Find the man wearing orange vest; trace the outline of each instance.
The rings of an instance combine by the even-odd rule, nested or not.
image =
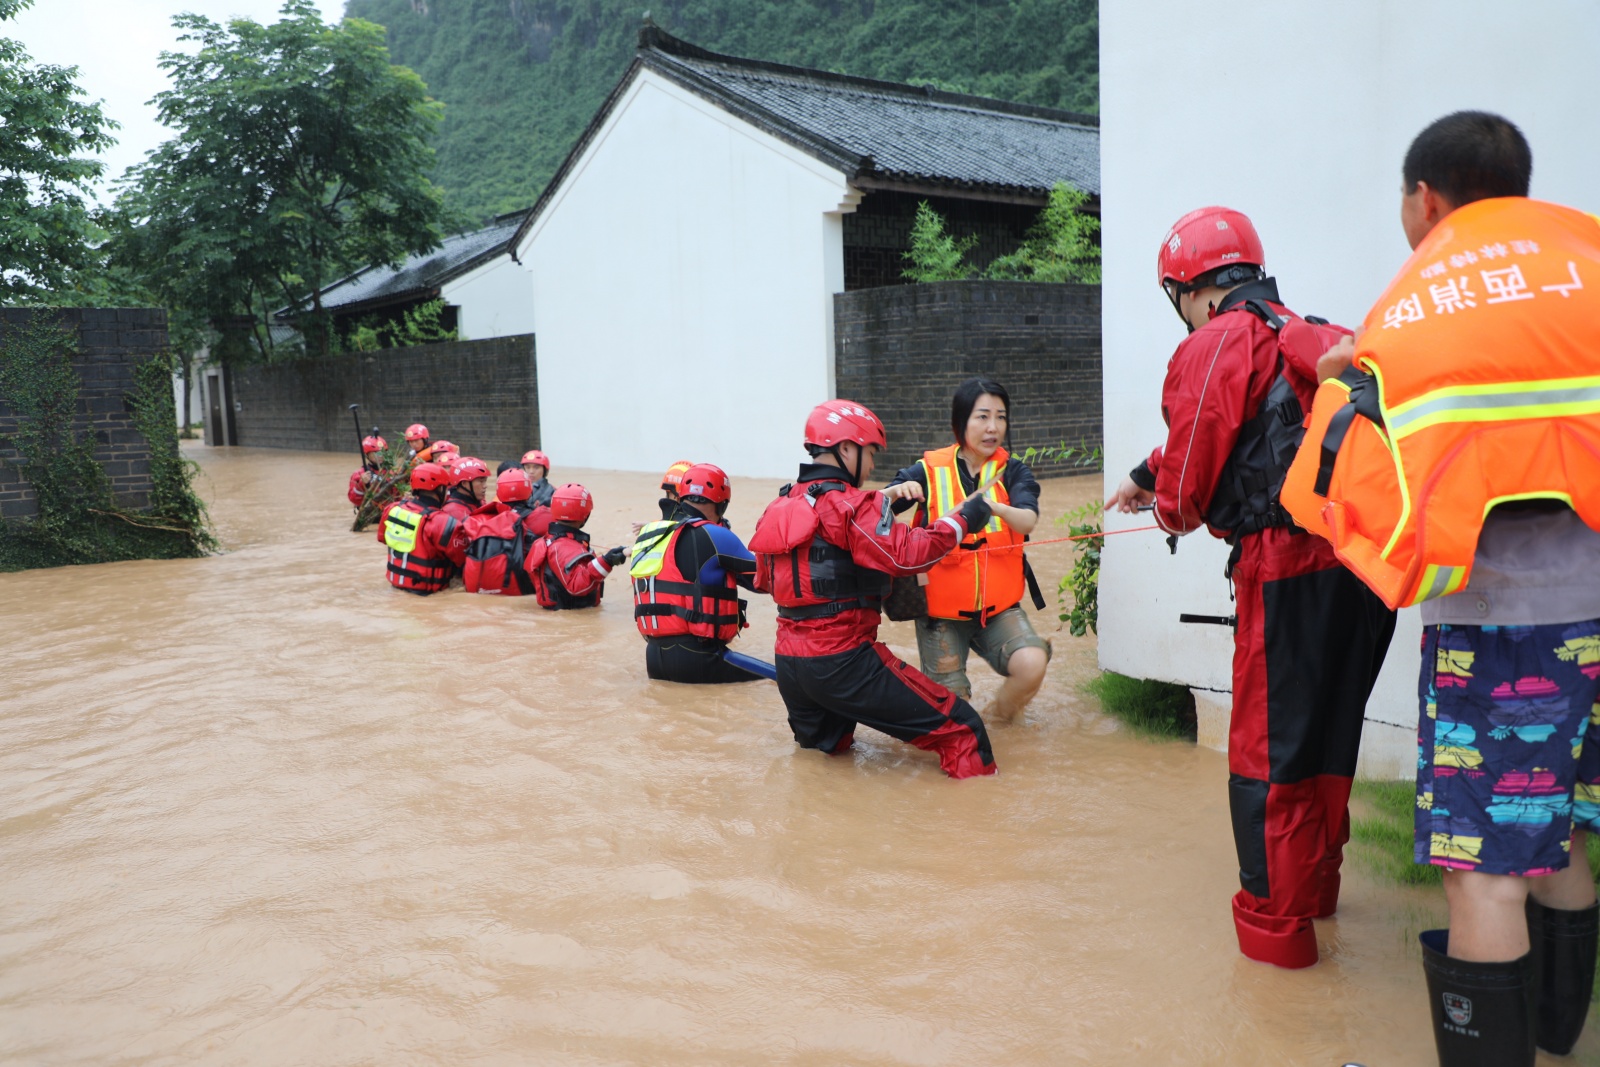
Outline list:
[[[1158,280],[1191,333],[1170,359],[1162,397],[1168,440],[1124,480],[1108,504],[1126,512],[1153,503],[1156,522],[1176,536],[1205,527],[1234,546],[1228,569],[1237,602],[1229,748],[1229,801],[1242,886],[1231,903],[1239,947],[1246,957],[1288,968],[1308,967],[1319,960],[1313,919],[1331,916],[1337,908],[1343,847],[1349,836],[1348,801],[1368,698],[1392,636],[1395,615],[1339,563],[1329,545],[1294,526],[1277,496],[1299,441],[1303,411],[1313,397],[1317,360],[1346,330],[1296,316],[1280,301],[1275,280],[1265,276],[1263,247],[1249,218],[1233,210],[1213,206],[1189,213],[1172,226],[1158,254]]]
[[[1525,1067],[1535,1062],[1535,1046],[1564,1056],[1578,1039],[1591,1001],[1600,913],[1586,853],[1587,835],[1600,829],[1600,662],[1600,222],[1574,209],[1527,199],[1532,155],[1518,128],[1498,115],[1462,111],[1436,121],[1417,136],[1403,161],[1402,223],[1413,254],[1369,314],[1361,337],[1326,356],[1306,441],[1284,488],[1284,505],[1392,605],[1421,604],[1423,627],[1415,848],[1417,862],[1442,866],[1451,927],[1420,934],[1440,1063],[1446,1067]]]

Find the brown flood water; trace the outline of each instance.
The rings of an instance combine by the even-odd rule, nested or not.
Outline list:
[[[1441,912],[1438,895],[1378,885],[1352,860],[1340,917],[1319,925],[1325,962],[1296,974],[1244,961],[1235,948],[1227,900],[1236,887],[1221,754],[1133,737],[1078,690],[1094,668],[1094,643],[1058,634],[1052,672],[1025,725],[994,730],[999,776],[958,783],[943,778],[932,756],[867,731],[847,759],[796,750],[774,685],[687,688],[647,680],[622,578],[613,578],[602,611],[553,614],[527,600],[392,592],[372,533],[350,535],[343,495],[349,456],[192,447],[227,554],[203,560],[130,563],[0,575],[8,632],[0,762],[0,1060],[33,1064],[1001,1064],[1431,1064],[1433,1052],[1413,934]],[[596,493],[595,542],[615,544],[654,509],[653,476],[568,470]],[[738,479],[731,519],[746,536],[777,483]],[[770,657],[774,609],[759,597],[740,648]],[[1047,515],[1099,490],[1097,477],[1048,484]],[[1047,589],[1069,561],[1064,545],[1035,550]],[[910,624],[894,624],[885,638],[915,662]],[[995,681],[975,657],[979,707]]]

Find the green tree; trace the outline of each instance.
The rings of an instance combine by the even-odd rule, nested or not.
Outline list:
[[[911,264],[901,272],[908,280],[920,283],[960,280],[970,277],[973,272],[965,257],[978,240],[974,235],[958,239],[946,232],[943,217],[924,200],[918,204],[910,235],[910,249],[901,256]]]
[[[436,248],[448,221],[441,192],[426,176],[435,161],[429,143],[443,113],[415,72],[390,64],[383,28],[355,18],[326,25],[311,0],[286,0],[278,22],[265,26],[242,17],[223,25],[193,13],[175,17],[181,40],[198,46],[195,51],[162,53],[173,86],[156,97],[159,116],[175,135],[130,171],[120,198],[114,260],[132,267],[169,306],[182,306],[218,326],[221,358],[234,361],[243,355],[245,330],[262,353],[272,353],[267,313],[275,307],[293,306],[311,347],[327,351],[329,322],[320,302],[320,289],[360,266],[399,263],[407,256]]]
[[[1046,205],[1018,250],[991,263],[984,273],[987,278],[1044,282],[1101,284],[1100,249],[1095,239],[1100,227],[1099,218],[1081,211],[1089,196],[1067,183],[1056,183]]]
[[[118,125],[104,116],[98,103],[87,102],[75,81],[78,68],[34,64],[20,42],[0,36],[0,220],[0,302],[51,302],[50,293],[70,284],[72,276],[92,263],[96,231],[84,199],[91,183],[101,175],[104,165],[91,155],[115,143],[109,132]],[[32,0],[0,0],[0,22],[6,21],[31,4]]]

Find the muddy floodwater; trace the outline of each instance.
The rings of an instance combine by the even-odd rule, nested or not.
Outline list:
[[[373,533],[350,534],[345,455],[190,447],[226,553],[209,559],[115,564],[0,575],[6,630],[0,749],[0,1061],[23,1064],[464,1064],[680,1065],[1432,1064],[1433,1051],[1414,933],[1442,915],[1439,894],[1379,884],[1351,860],[1339,917],[1317,924],[1325,961],[1306,972],[1284,972],[1238,956],[1227,901],[1236,886],[1222,754],[1133,736],[1079,689],[1094,668],[1094,643],[1058,632],[1050,677],[1023,725],[993,730],[997,777],[953,783],[928,754],[865,730],[842,759],[796,749],[773,684],[695,688],[648,681],[623,577],[612,578],[602,610],[552,614],[525,600],[448,593],[422,599],[390,590]],[[652,516],[655,476],[558,469],[595,492],[594,542],[625,542],[630,521]],[[746,536],[778,482],[736,478],[731,521]],[[739,648],[770,658],[775,614],[760,597]],[[1053,516],[1100,489],[1096,477],[1048,483],[1045,510]],[[1070,562],[1063,545],[1033,551],[1047,590]],[[915,662],[911,624],[888,624],[885,639]],[[974,656],[980,708],[995,679]]]

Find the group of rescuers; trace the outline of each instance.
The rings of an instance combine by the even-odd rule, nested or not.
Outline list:
[[[887,439],[881,420],[862,405],[840,399],[817,405],[806,421],[803,444],[812,459],[763,515],[748,546],[726,524],[730,478],[715,464],[679,461],[663,477],[659,519],[636,526],[634,544],[596,552],[583,529],[594,508],[590,491],[575,482],[551,488],[549,456],[537,450],[502,466],[489,501],[487,464],[429,436],[420,423],[407,428],[409,495],[384,504],[376,537],[388,549],[387,576],[393,587],[422,596],[447,589],[458,576],[468,592],[534,597],[543,609],[597,608],[610,572],[629,561],[636,625],[646,642],[646,673],[654,679],[695,685],[776,679],[798,743],[836,755],[850,749],[856,725],[866,725],[936,754],[944,771],[956,779],[995,772],[984,719],[1012,722],[1042,686],[1051,644],[1036,633],[1020,602],[1027,591],[1043,606],[1022,547],[1038,520],[1039,485],[1028,465],[1007,452],[1010,397],[1001,383],[975,377],[961,384],[952,401],[952,443],[928,452],[878,493],[863,488]],[[775,665],[730,651],[729,645],[747,625],[740,589],[771,594],[778,607],[779,627]],[[897,577],[907,602],[917,605],[916,628],[922,670],[912,669],[876,638],[882,610]],[[982,717],[972,706],[967,662],[974,649],[1005,679]],[[358,508],[385,479],[374,458],[351,476],[349,498]],[[367,456],[383,456],[388,444],[374,435],[362,443]],[[909,523],[894,521],[899,512],[914,512]]]
[[[1600,218],[1528,197],[1532,152],[1513,123],[1486,112],[1455,112],[1421,131],[1403,159],[1401,223],[1413,252],[1359,335],[1285,306],[1251,220],[1225,207],[1202,208],[1178,219],[1158,250],[1158,282],[1190,333],[1171,356],[1160,403],[1169,436],[1121,482],[1106,506],[1125,513],[1148,508],[1173,536],[1204,528],[1233,546],[1226,570],[1237,602],[1228,791],[1242,886],[1232,902],[1238,945],[1246,957],[1292,969],[1318,961],[1314,920],[1335,914],[1364,709],[1393,635],[1396,607],[1421,604],[1423,623],[1415,847],[1417,862],[1443,867],[1451,928],[1420,934],[1439,1062],[1445,1067],[1531,1066],[1537,1047],[1565,1056],[1578,1039],[1592,998],[1599,910],[1584,845],[1600,814]],[[776,679],[799,745],[841,754],[863,724],[932,751],[955,779],[995,771],[984,720],[967,701],[966,656],[974,648],[1007,680],[986,717],[1011,719],[1040,686],[1050,651],[1023,613],[1024,542],[1038,519],[1038,483],[1005,447],[1010,401],[1000,384],[975,378],[955,394],[952,445],[929,452],[878,492],[865,489],[886,431],[866,407],[840,399],[818,405],[804,425],[809,461],[762,515],[747,549],[718,522],[730,496],[726,475],[709,464],[690,465],[636,543],[632,570],[637,624],[649,643],[651,677],[720,682],[752,677],[718,659],[743,622],[736,586],[771,594],[777,605]],[[462,527],[508,509],[540,536],[515,580],[548,608],[597,605],[604,577],[627,553],[592,554],[580,531],[591,504],[581,485],[553,490],[547,520],[520,506],[531,485],[518,470],[501,474],[499,502],[483,509],[481,462],[417,466],[412,497],[386,513],[390,581],[415,593],[442,589],[478,543]],[[925,573],[927,606],[917,621],[920,672],[875,639],[893,581]]]

